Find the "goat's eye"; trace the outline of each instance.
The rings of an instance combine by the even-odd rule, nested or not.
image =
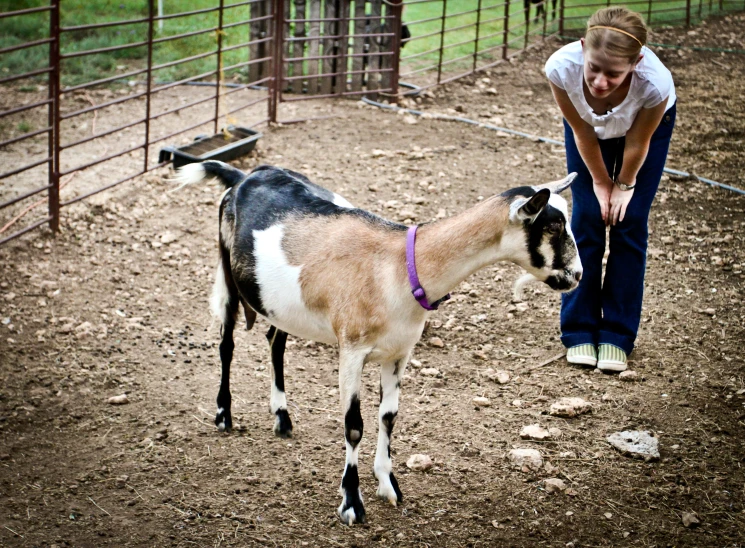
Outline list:
[[[550,223],[552,224],[547,225],[546,230],[549,234],[555,235],[561,233],[563,229],[563,225],[560,223]]]

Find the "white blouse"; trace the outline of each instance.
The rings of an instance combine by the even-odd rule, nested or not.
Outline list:
[[[643,57],[633,72],[629,90],[627,96],[622,103],[604,115],[596,115],[587,102],[583,89],[584,76],[583,71],[584,57],[581,42],[576,41],[561,48],[551,55],[545,66],[546,75],[553,84],[566,91],[571,101],[581,118],[594,127],[598,139],[609,139],[624,136],[631,126],[641,108],[653,108],[667,98],[667,110],[675,104],[676,97],[672,75],[655,54],[647,47],[642,48]]]

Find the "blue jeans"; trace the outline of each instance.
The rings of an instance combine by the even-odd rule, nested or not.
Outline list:
[[[577,172],[578,176],[572,185],[573,208],[571,222],[583,267],[583,277],[577,289],[562,295],[561,320],[562,342],[567,348],[582,344],[611,344],[619,347],[629,354],[633,351],[641,316],[648,236],[648,217],[663,171],[676,117],[676,104],[664,113],[662,121],[652,136],[647,156],[636,178],[636,187],[623,221],[609,228],[609,254],[603,280],[602,261],[606,246],[606,227],[601,217],[599,204],[593,190],[592,176],[583,161],[577,148],[571,127],[564,121],[568,173]],[[599,140],[604,162],[613,179],[618,175],[622,164],[625,137],[615,139]]]

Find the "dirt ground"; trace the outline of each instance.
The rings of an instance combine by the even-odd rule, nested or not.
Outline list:
[[[260,546],[690,546],[735,547],[745,546],[745,365],[743,361],[745,270],[745,196],[690,181],[664,177],[651,217],[648,272],[641,332],[629,366],[638,376],[633,382],[566,365],[559,340],[559,296],[541,285],[529,286],[524,304],[512,302],[511,286],[520,269],[503,263],[485,269],[454,290],[452,299],[433,315],[404,380],[392,452],[405,503],[395,508],[376,500],[373,474],[360,474],[369,523],[347,528],[334,516],[344,459],[343,426],[338,402],[337,349],[297,339],[288,344],[286,385],[295,431],[291,441],[274,437],[269,411],[269,358],[262,321],[251,332],[238,331],[232,377],[234,433],[221,435],[212,423],[219,380],[219,329],[206,308],[216,260],[218,186],[211,184],[170,193],[164,170],[63,210],[63,232],[55,238],[39,230],[0,248],[0,545],[9,547]],[[565,173],[562,148],[461,124],[399,115],[349,101],[311,101],[298,106],[298,114],[335,114],[331,119],[267,129],[255,153],[236,164],[246,170],[265,162],[299,170],[360,206],[397,221],[425,222],[462,211],[480,199],[515,185],[547,182]],[[678,122],[668,165],[742,188],[744,55],[659,48],[658,53],[674,74],[679,98]],[[411,104],[426,111],[459,115],[547,137],[562,138],[560,117],[540,68],[557,44],[551,44],[476,78],[443,87]],[[655,42],[743,50],[745,16],[733,16],[687,30],[668,30],[655,35]],[[605,441],[609,433],[632,429],[652,430],[659,439],[661,460],[648,463],[621,455]],[[362,442],[361,467],[371,471],[374,454],[378,372],[373,364],[364,372],[363,417],[368,426]],[[592,402],[592,412],[569,420],[548,415],[551,403],[573,395]],[[515,447],[539,449],[546,464],[538,472],[513,469],[505,455]],[[533,423],[560,428],[562,436],[543,442],[520,440],[520,428]],[[435,464],[427,473],[409,471],[405,463],[416,452],[430,455]],[[543,480],[560,477],[568,489],[549,494]],[[507,370],[510,380],[499,385],[485,371]],[[113,407],[107,398],[126,393],[130,404]],[[473,405],[476,395],[490,399],[488,408]],[[423,367],[439,369],[439,377],[420,374]],[[684,514],[695,514],[699,523],[683,523]]]

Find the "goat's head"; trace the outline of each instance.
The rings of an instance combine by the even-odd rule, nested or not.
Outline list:
[[[568,188],[576,176],[575,172],[564,179],[538,186],[518,187],[502,193],[503,197],[508,200],[510,209],[509,220],[509,234],[504,235],[515,242],[515,246],[512,250],[513,260],[538,280],[559,291],[570,291],[577,286],[582,275],[582,267],[575,240],[570,228],[567,201],[558,194]]]

